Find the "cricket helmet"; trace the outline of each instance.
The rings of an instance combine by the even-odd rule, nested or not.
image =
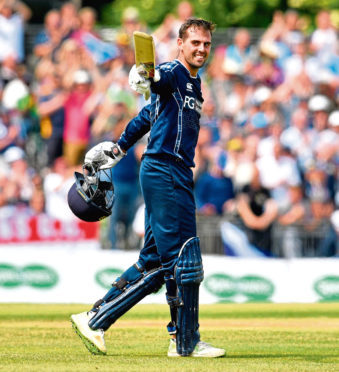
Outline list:
[[[95,170],[91,165],[87,164],[83,166],[83,173],[76,172],[74,173],[75,181],[68,193],[68,204],[74,215],[83,220],[89,222],[95,222],[103,219],[111,215],[113,205],[115,199],[113,182],[111,169],[99,170]]]

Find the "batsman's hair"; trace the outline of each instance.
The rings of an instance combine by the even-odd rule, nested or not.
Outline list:
[[[199,28],[202,28],[207,31],[210,31],[211,35],[215,29],[215,24],[209,21],[205,20],[201,18],[190,17],[182,24],[179,30],[179,38],[183,39],[183,40],[187,37],[187,33],[186,32],[191,26]]]

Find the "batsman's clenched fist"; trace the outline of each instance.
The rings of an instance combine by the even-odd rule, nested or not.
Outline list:
[[[108,169],[113,167],[127,154],[121,150],[120,146],[116,143],[108,141],[106,141],[96,145],[92,148],[86,153],[84,163],[92,165],[96,169],[101,170]]]

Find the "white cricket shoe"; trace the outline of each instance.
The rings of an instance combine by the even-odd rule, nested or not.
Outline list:
[[[201,341],[199,341],[195,347],[193,351],[189,356],[194,357],[206,357],[213,358],[225,356],[226,352],[224,349],[216,348],[205,342]],[[176,341],[173,339],[171,339],[168,351],[168,356],[171,357],[181,357],[181,355],[177,353],[176,346]]]
[[[89,327],[88,323],[93,315],[86,312],[75,314],[71,315],[71,321],[72,325],[76,332],[78,334],[85,345],[90,352],[97,355],[105,355],[107,351],[104,338],[104,330],[93,330]]]

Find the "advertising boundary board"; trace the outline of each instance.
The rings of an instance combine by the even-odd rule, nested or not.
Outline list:
[[[116,277],[135,262],[138,257],[138,251],[115,251],[101,250],[96,241],[79,243],[63,243],[24,245],[12,244],[0,247],[0,303],[92,303],[102,297]],[[200,288],[200,303],[205,304],[224,302],[246,302],[307,303],[327,301],[339,301],[339,280],[338,259],[313,258],[295,259],[252,259],[207,255],[203,255],[203,261],[205,278]],[[157,293],[149,296],[141,302],[145,303],[165,303],[165,289],[163,288]]]

